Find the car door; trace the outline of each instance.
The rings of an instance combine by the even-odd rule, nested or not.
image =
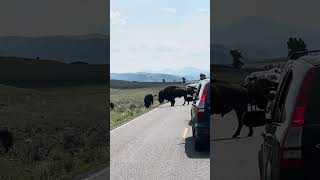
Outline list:
[[[198,101],[201,88],[201,83],[199,83],[197,91],[194,97],[194,98],[191,109],[191,116],[192,124],[194,124],[197,117],[196,115],[198,110],[197,105],[197,101]]]
[[[278,179],[274,176],[277,176],[277,170],[278,170],[277,166],[276,161],[278,154],[277,152],[279,147],[279,140],[277,136],[275,134],[278,128],[284,125],[279,122],[283,122],[281,120],[283,114],[282,113],[287,95],[292,81],[292,71],[288,71],[283,80],[280,86],[278,95],[276,99],[275,105],[273,109],[272,118],[272,122],[265,125],[265,133],[262,134],[264,141],[263,140],[262,151],[262,178],[265,179]]]

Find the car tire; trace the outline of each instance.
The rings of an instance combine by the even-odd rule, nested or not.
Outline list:
[[[260,180],[264,180],[263,178],[263,174],[262,170],[263,172],[262,167],[262,155],[261,148],[258,153],[258,158],[259,168]]]
[[[193,127],[192,130],[192,136],[195,140],[195,131]]]
[[[201,149],[200,143],[195,137],[194,142],[194,147],[196,151],[200,151]]]

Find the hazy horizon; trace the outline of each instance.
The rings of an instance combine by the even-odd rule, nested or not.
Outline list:
[[[121,71],[112,71],[111,69],[110,73],[139,73],[143,72],[150,73],[161,73],[161,71],[165,70],[169,70],[178,71],[182,69],[189,68],[194,68],[198,70],[209,71],[210,71],[210,67],[206,69],[204,68],[199,68],[187,66],[184,67],[170,68],[157,69],[159,70],[155,69],[156,70],[150,70],[142,69],[138,71],[132,70],[125,71],[127,70]]]

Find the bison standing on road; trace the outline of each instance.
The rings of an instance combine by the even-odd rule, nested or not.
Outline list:
[[[225,81],[213,80],[211,84],[211,88],[213,95],[210,100],[211,102],[211,113],[214,114],[221,114],[222,117],[226,114],[233,110],[235,110],[237,116],[238,122],[238,126],[236,131],[233,136],[234,138],[239,136],[243,125],[242,118],[243,114],[247,111],[248,102],[248,98],[247,91],[245,88],[231,84]],[[253,128],[249,126],[249,133],[248,135],[249,137],[253,135]]]
[[[144,99],[144,104],[146,108],[150,108],[153,104],[153,97],[154,97],[157,95],[147,94]]]
[[[248,85],[247,89],[248,89],[248,100],[251,105],[252,108],[252,106],[256,106],[260,109],[264,109],[265,110],[270,100],[271,102],[274,98],[274,95],[272,95],[271,91],[276,91],[278,86],[278,83],[272,81],[267,78],[259,78],[252,83]]]
[[[197,89],[196,88],[191,86],[192,87],[187,87],[187,97],[186,97],[183,105],[185,105],[185,101],[186,103],[187,101],[189,106],[189,102],[193,101],[193,95],[196,93]]]
[[[174,86],[169,86],[165,88],[166,89],[160,91],[159,94],[158,101],[161,103],[163,103],[164,100],[166,100],[170,101],[172,107],[175,103],[175,98],[177,97],[182,98],[180,97],[184,97],[185,101],[188,93],[186,89],[180,87]]]

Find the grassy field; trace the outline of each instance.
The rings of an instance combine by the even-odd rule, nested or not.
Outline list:
[[[12,153],[8,155],[0,154],[0,179],[31,179],[35,180],[40,179],[70,179],[74,176],[102,166],[108,166],[109,158],[109,138],[108,133],[109,129],[109,125],[107,121],[106,99],[106,86],[100,85],[92,86],[60,87],[40,89],[26,89],[0,85],[0,128],[6,127],[12,132],[14,140]]]
[[[174,85],[178,86],[185,87],[186,84],[178,83],[148,83],[120,81],[113,81],[112,79],[110,86],[111,86],[110,95],[110,100],[115,104],[115,108],[110,112],[110,127],[112,128],[116,127],[145,113],[151,110],[152,108],[148,109],[144,108],[144,98],[146,94],[150,94],[157,95],[157,97],[154,97],[154,103],[153,108],[158,107],[159,103],[157,100],[159,91],[169,85]]]

